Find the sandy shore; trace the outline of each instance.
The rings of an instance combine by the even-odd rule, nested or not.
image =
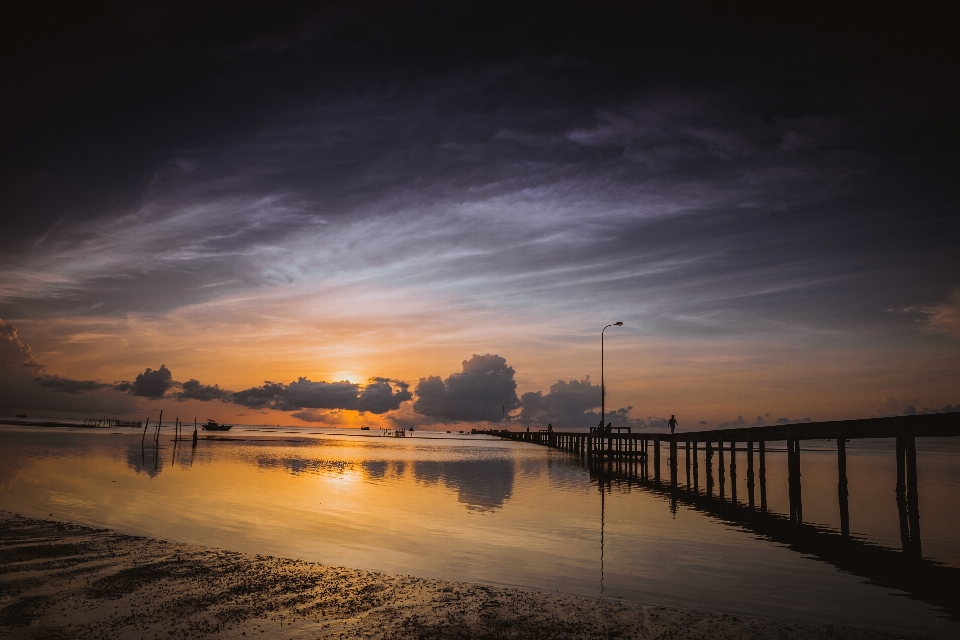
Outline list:
[[[588,599],[331,567],[295,560],[249,555],[127,535],[60,522],[35,520],[0,511],[0,637],[19,638],[599,638],[894,638],[871,631],[829,626],[804,625]]]

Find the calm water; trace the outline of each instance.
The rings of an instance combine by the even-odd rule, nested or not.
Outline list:
[[[643,487],[612,486],[603,491],[577,459],[556,450],[480,436],[418,433],[416,438],[390,438],[331,430],[236,427],[222,439],[174,445],[169,434],[161,436],[161,447],[141,449],[139,431],[0,427],[0,509],[30,516],[61,519],[138,534],[255,553],[302,558],[347,567],[561,592],[590,597],[801,621],[829,622],[958,637],[960,628],[929,605],[890,588],[883,588],[737,526],[678,503]],[[923,556],[960,569],[960,447],[949,440],[917,441]],[[848,444],[850,527],[855,537],[896,550],[901,545],[895,493],[895,462],[892,442],[862,441]],[[836,458],[830,442],[807,442],[802,455],[804,521],[839,529]],[[768,452],[768,500],[771,511],[788,513],[785,453]],[[746,499],[745,458],[740,454],[739,498]]]

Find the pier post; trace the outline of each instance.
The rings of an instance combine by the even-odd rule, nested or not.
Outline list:
[[[919,560],[922,556],[919,520],[919,512],[917,478],[916,449],[916,439],[913,435],[906,437],[906,470],[907,492],[907,506],[910,528],[911,555]]]
[[[841,532],[842,536],[849,537],[848,487],[846,469],[846,462],[845,441],[844,437],[837,437],[838,471],[838,496],[840,512]]]
[[[691,487],[691,478],[690,474],[691,470],[691,444],[689,438],[685,438],[685,471],[686,487],[688,492]]]
[[[790,503],[790,517],[791,521],[799,525],[802,521],[802,503],[801,482],[800,459],[800,440],[797,438],[789,438],[787,442],[788,466],[788,479]]]
[[[713,498],[713,449],[711,440],[707,440],[705,443],[705,455],[706,477],[706,493],[708,498]]]
[[[761,513],[766,514],[767,510],[766,489],[766,477],[765,454],[765,442],[762,438],[758,443],[758,451],[759,471],[761,506]]]
[[[644,437],[642,441],[643,461],[643,479],[646,483],[649,479],[649,439]]]
[[[699,493],[699,472],[698,459],[697,442],[695,439],[692,444],[693,464],[693,490],[695,493]]]
[[[677,459],[677,443],[675,435],[671,435],[670,440],[670,465],[671,485],[671,489],[675,490],[677,485],[678,468]]]
[[[730,477],[731,499],[732,504],[736,505],[737,501],[737,476],[736,453],[736,441],[730,441]]]
[[[754,468],[754,443],[752,440],[748,440],[747,445],[747,479],[748,501],[749,507],[752,511],[755,506],[755,491]]]
[[[902,550],[905,555],[910,554],[910,535],[909,524],[906,505],[906,438],[903,436],[896,436],[896,457],[897,469],[896,488],[895,490],[898,509]]]
[[[660,443],[659,436],[654,436],[653,440],[654,450],[654,482],[659,485],[660,483]]]
[[[724,452],[724,444],[721,439],[718,443],[718,474],[719,496],[721,503],[725,498],[725,475]]]

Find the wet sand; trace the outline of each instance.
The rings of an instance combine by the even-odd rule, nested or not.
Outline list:
[[[31,519],[0,511],[0,638],[396,638],[787,638],[902,638],[864,629],[798,624],[613,602],[600,602],[570,596],[434,580],[333,567],[296,560],[250,555],[128,535],[61,522]]]

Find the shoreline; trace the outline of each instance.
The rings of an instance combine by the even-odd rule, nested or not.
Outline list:
[[[15,638],[141,638],[145,637],[216,638],[367,638],[388,639],[439,638],[781,638],[785,639],[818,638],[857,639],[905,637],[870,629],[796,623],[581,598],[572,596],[326,566],[318,563],[248,554],[129,535],[64,522],[32,519],[0,510],[0,636]]]

